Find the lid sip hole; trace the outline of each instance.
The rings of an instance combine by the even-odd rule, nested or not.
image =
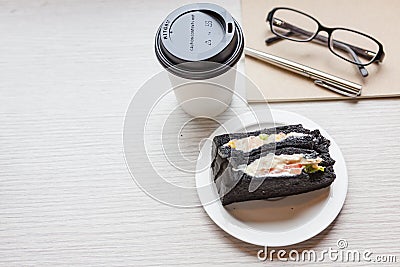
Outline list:
[[[232,33],[233,29],[233,27],[232,23],[228,23],[228,33]]]

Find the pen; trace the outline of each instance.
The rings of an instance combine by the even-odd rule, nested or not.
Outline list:
[[[314,80],[314,84],[343,95],[350,97],[356,97],[361,95],[362,85],[341,78],[321,71],[286,59],[257,50],[251,48],[245,47],[244,51],[246,55],[250,56],[271,64],[304,76]]]

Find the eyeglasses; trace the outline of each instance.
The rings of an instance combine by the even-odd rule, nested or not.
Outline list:
[[[345,28],[332,28],[324,26],[314,18],[307,14],[294,9],[282,7],[278,7],[270,11],[267,16],[267,21],[270,25],[270,29],[277,36],[266,39],[266,44],[270,45],[280,40],[285,39],[300,42],[305,42],[314,41],[323,45],[327,45],[332,53],[341,58],[357,66],[362,76],[368,76],[368,72],[364,67],[374,62],[381,63],[385,56],[382,44],[374,38],[364,33]],[[328,32],[328,38],[319,34],[321,31]]]

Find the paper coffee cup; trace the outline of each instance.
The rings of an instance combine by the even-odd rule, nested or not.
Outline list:
[[[215,117],[227,109],[231,102],[235,87],[236,71],[234,67],[242,54],[244,46],[244,40],[242,31],[236,20],[223,8],[214,4],[201,3],[186,5],[177,9],[168,15],[157,31],[155,42],[155,52],[160,63],[168,72],[175,95],[182,109],[192,116]]]

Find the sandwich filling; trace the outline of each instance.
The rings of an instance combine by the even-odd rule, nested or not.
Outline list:
[[[262,146],[263,145],[275,142],[279,142],[284,140],[290,137],[298,137],[307,136],[307,134],[300,133],[296,132],[291,132],[287,134],[281,132],[277,134],[260,134],[257,136],[251,136],[239,139],[233,139],[228,142],[229,143],[224,144],[224,146],[228,146],[234,149],[245,152],[249,152]]]
[[[258,159],[243,168],[239,168],[248,175],[253,177],[270,176],[293,176],[301,174],[303,170],[308,173],[313,173],[319,171],[323,171],[326,169],[324,167],[317,165],[322,162],[322,159],[318,157],[314,158],[309,158],[303,154],[281,155],[275,155],[271,153],[265,156]]]

